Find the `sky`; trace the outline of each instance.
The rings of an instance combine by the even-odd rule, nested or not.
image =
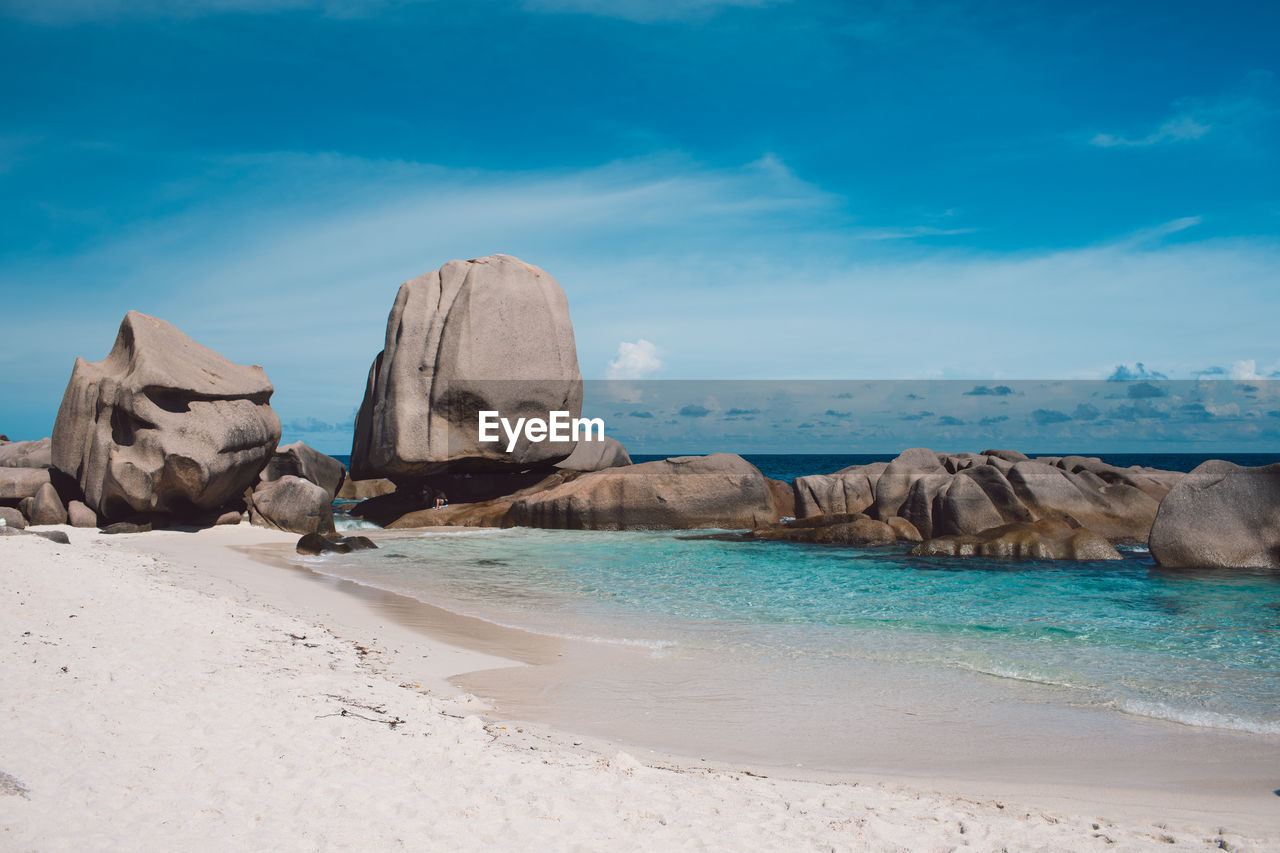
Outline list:
[[[48,436],[75,357],[104,358],[127,309],[158,315],[237,362],[262,364],[273,382],[286,436],[341,454],[399,283],[454,259],[508,253],[548,270],[566,289],[584,377],[667,379],[1107,379],[1122,371],[1253,380],[1280,377],[1280,123],[1280,4],[1257,2],[771,2],[767,0],[166,0],[0,0],[0,431],[18,439]]]

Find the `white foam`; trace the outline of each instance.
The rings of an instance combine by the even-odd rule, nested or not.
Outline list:
[[[335,516],[334,522],[336,530],[340,532],[355,530],[382,530],[381,526],[367,520],[345,517]]]
[[[1262,734],[1280,734],[1280,722],[1249,719],[1235,715],[1205,710],[1188,710],[1175,708],[1163,703],[1144,700],[1131,700],[1123,699],[1111,703],[1116,709],[1128,714],[1159,719],[1191,726],[1239,731]]]
[[[487,536],[502,535],[510,532],[504,529],[482,528],[460,528],[456,530],[446,531],[428,531],[420,533],[414,538],[424,538],[454,537],[463,536]]]
[[[1139,554],[1146,554],[1150,553],[1148,546],[1139,544],[1119,544],[1115,548],[1121,552]]]
[[[993,665],[984,666],[975,664],[959,663],[961,668],[978,673],[1000,678],[1038,684],[1075,689],[1080,689],[1084,685],[1054,679],[1047,676],[1032,672]]]

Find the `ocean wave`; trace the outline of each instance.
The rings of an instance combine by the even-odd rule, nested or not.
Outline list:
[[[358,530],[379,530],[383,529],[381,526],[369,521],[348,517],[335,516],[334,521],[335,529],[339,532]]]
[[[984,665],[962,662],[957,664],[960,668],[977,673],[1005,679],[1073,689],[1084,689],[1086,685],[1058,679],[1045,674],[1032,671],[996,665]]]
[[[1161,702],[1131,699],[1122,699],[1107,703],[1118,710],[1129,715],[1159,719],[1191,726],[1238,731],[1261,734],[1280,734],[1280,721],[1258,720],[1231,714],[1199,709],[1179,709]]]
[[[412,538],[425,539],[445,537],[470,536],[491,536],[507,534],[510,530],[506,529],[484,528],[460,528],[455,530],[443,531],[426,531],[418,534]]]
[[[1132,543],[1123,543],[1115,546],[1117,551],[1124,553],[1129,553],[1141,555],[1151,553],[1147,545]]]

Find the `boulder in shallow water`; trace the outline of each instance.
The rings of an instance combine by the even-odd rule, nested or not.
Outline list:
[[[287,475],[273,481],[262,483],[253,491],[249,508],[251,523],[257,526],[268,527],[296,533],[332,533],[335,528],[330,494],[322,487],[310,481],[297,476]]]
[[[736,454],[712,454],[708,456],[686,456],[584,474],[566,482],[515,501],[503,522],[504,526],[524,526],[563,529],[592,529],[611,530],[634,529],[753,528],[778,521],[777,511],[769,487],[760,471]]]
[[[455,261],[402,285],[388,319],[385,347],[372,365],[363,402],[357,415],[351,462],[352,475],[361,479],[386,477],[400,482],[452,470],[491,470],[550,466],[571,456],[575,442],[532,442],[522,437],[509,453],[506,441],[479,442],[478,411],[494,411],[514,424],[519,417],[547,418],[550,411],[564,411],[577,418],[582,412],[582,383],[567,302],[561,286],[545,271],[503,254],[467,261]]]
[[[300,538],[296,544],[295,549],[298,554],[314,556],[330,553],[338,553],[345,554],[353,551],[377,549],[377,544],[367,537],[363,536],[340,537],[334,536],[324,536],[318,533],[308,533]]]
[[[146,513],[189,519],[224,506],[251,485],[277,445],[281,432],[280,421],[268,405],[273,389],[261,367],[235,364],[159,319],[130,310],[125,317],[111,353],[100,363],[78,358],[56,419],[52,440],[53,465],[76,481],[88,505],[107,521]]]
[[[1065,559],[1085,561],[1122,559],[1120,555],[1106,539],[1089,530],[1073,526],[1067,522],[1048,519],[1032,522],[1016,522],[988,529],[976,534],[943,536],[926,540],[909,552],[915,556],[976,556],[1028,560],[1052,560]]]
[[[859,513],[808,517],[783,524],[758,528],[751,533],[753,538],[785,541],[835,545],[882,545],[897,542],[897,534],[889,525]]]
[[[1210,460],[1200,465],[1173,486],[1161,503],[1150,534],[1150,551],[1156,562],[1165,567],[1203,567],[1280,569],[1280,463],[1257,467],[1247,467],[1220,460]]]
[[[894,517],[889,519],[886,523],[894,532],[898,541],[917,542],[923,541],[923,535],[911,522],[903,518],[898,517]]]

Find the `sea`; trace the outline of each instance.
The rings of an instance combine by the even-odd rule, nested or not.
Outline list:
[[[1280,736],[1280,574],[1263,571],[1162,570],[1143,546],[1123,546],[1121,561],[1090,562],[911,557],[905,545],[857,548],[746,540],[694,531],[608,532],[519,529],[430,532],[384,541],[380,550],[298,561],[320,575],[392,592],[494,625],[629,652],[637,677],[626,689],[646,696],[614,697],[622,715],[629,701],[667,710],[688,701],[717,701],[748,715],[762,690],[778,698],[800,694],[837,703],[853,702],[846,688],[873,673],[888,674],[855,700],[895,709],[907,684],[947,685],[947,693],[1000,707],[1001,690],[1020,703],[1038,702],[1201,729]],[[782,480],[893,457],[860,455],[747,456],[767,475]],[[1253,454],[1092,454],[1115,464],[1189,470],[1208,457],[1253,465],[1275,462],[1277,457]]]

